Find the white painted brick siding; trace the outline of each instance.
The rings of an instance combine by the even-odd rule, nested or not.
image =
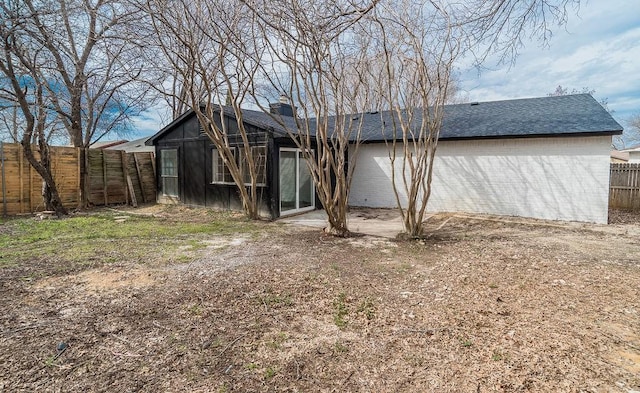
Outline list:
[[[611,137],[606,136],[568,137],[455,141],[440,141],[435,161],[432,193],[427,209],[432,212],[466,212],[528,217],[555,220],[606,223],[608,218],[609,172]],[[397,207],[391,182],[391,166],[386,146],[382,143],[360,145],[350,196],[350,205],[355,206],[380,207]],[[400,158],[396,164],[396,176],[400,176]]]

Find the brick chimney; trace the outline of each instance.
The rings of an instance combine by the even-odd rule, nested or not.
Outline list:
[[[275,103],[270,103],[269,105],[271,114],[278,114],[283,116],[294,117],[293,108],[289,103],[289,99],[285,94],[281,94],[280,97],[279,102]]]

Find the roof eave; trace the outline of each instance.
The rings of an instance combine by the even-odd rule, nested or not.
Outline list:
[[[514,134],[492,135],[473,136],[447,137],[439,136],[438,141],[453,141],[476,140],[508,139],[520,139],[543,138],[574,137],[605,136],[621,135],[623,130],[618,130],[605,131],[591,132],[554,133],[526,134]],[[391,141],[391,138],[388,139],[380,138],[375,139],[361,140],[361,143],[383,143],[386,141]],[[353,144],[355,141],[351,141]]]
[[[146,140],[145,145],[149,146],[153,146],[156,139],[157,139],[177,124],[183,121],[187,117],[194,113],[193,109],[189,109],[170,123],[164,127],[159,131],[150,137]]]
[[[474,136],[452,137],[440,137],[439,140],[475,140],[498,139],[520,139],[543,138],[577,137],[607,136],[620,135],[622,134],[622,130],[613,130],[609,131],[602,131],[590,132],[586,131],[582,132],[558,133],[521,134],[514,134],[492,135]]]

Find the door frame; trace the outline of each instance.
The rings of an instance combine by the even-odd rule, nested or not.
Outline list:
[[[316,194],[315,185],[312,177],[310,173],[311,181],[311,205],[307,207],[301,208],[298,207],[284,211],[282,209],[282,205],[281,188],[280,184],[281,180],[280,161],[280,156],[283,151],[288,152],[296,152],[296,184],[299,184],[301,163],[306,166],[307,165],[304,158],[301,153],[302,152],[300,148],[282,147],[279,149],[278,160],[278,204],[279,214],[281,217],[311,211],[316,209],[316,202],[315,204]],[[296,206],[299,206],[300,202],[300,189],[298,185],[296,188]],[[311,150],[312,154],[315,151]]]

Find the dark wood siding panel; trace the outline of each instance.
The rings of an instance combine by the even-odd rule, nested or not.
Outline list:
[[[208,136],[200,133],[200,128],[196,116],[192,115],[165,133],[155,141],[156,149],[169,148],[178,148],[180,202],[190,205],[203,206],[220,209],[242,211],[242,206],[238,190],[235,185],[212,184],[212,150],[214,146]],[[259,195],[261,202],[260,210],[262,215],[273,218],[277,217],[278,209],[272,210],[278,203],[277,193],[273,191],[274,182],[277,182],[277,151],[274,155],[274,143],[270,133],[253,125],[246,125],[250,146],[267,146],[267,187],[259,187]],[[229,132],[229,144],[237,147],[242,146],[242,138],[237,133],[237,125],[234,119],[226,119]]]
[[[206,181],[205,143],[201,141],[185,141],[183,150],[184,184],[184,203],[191,205],[206,206],[206,197],[205,193]]]
[[[225,210],[229,210],[230,187],[225,185],[218,185],[208,184],[206,187],[206,206],[217,209]]]
[[[197,117],[194,115],[186,120],[183,124],[184,130],[184,139],[193,139],[201,137],[200,130],[200,126]]]
[[[176,126],[174,129],[169,131],[162,135],[160,139],[158,139],[156,143],[159,144],[165,143],[168,141],[180,141],[184,139],[184,129],[182,125],[183,124]]]

